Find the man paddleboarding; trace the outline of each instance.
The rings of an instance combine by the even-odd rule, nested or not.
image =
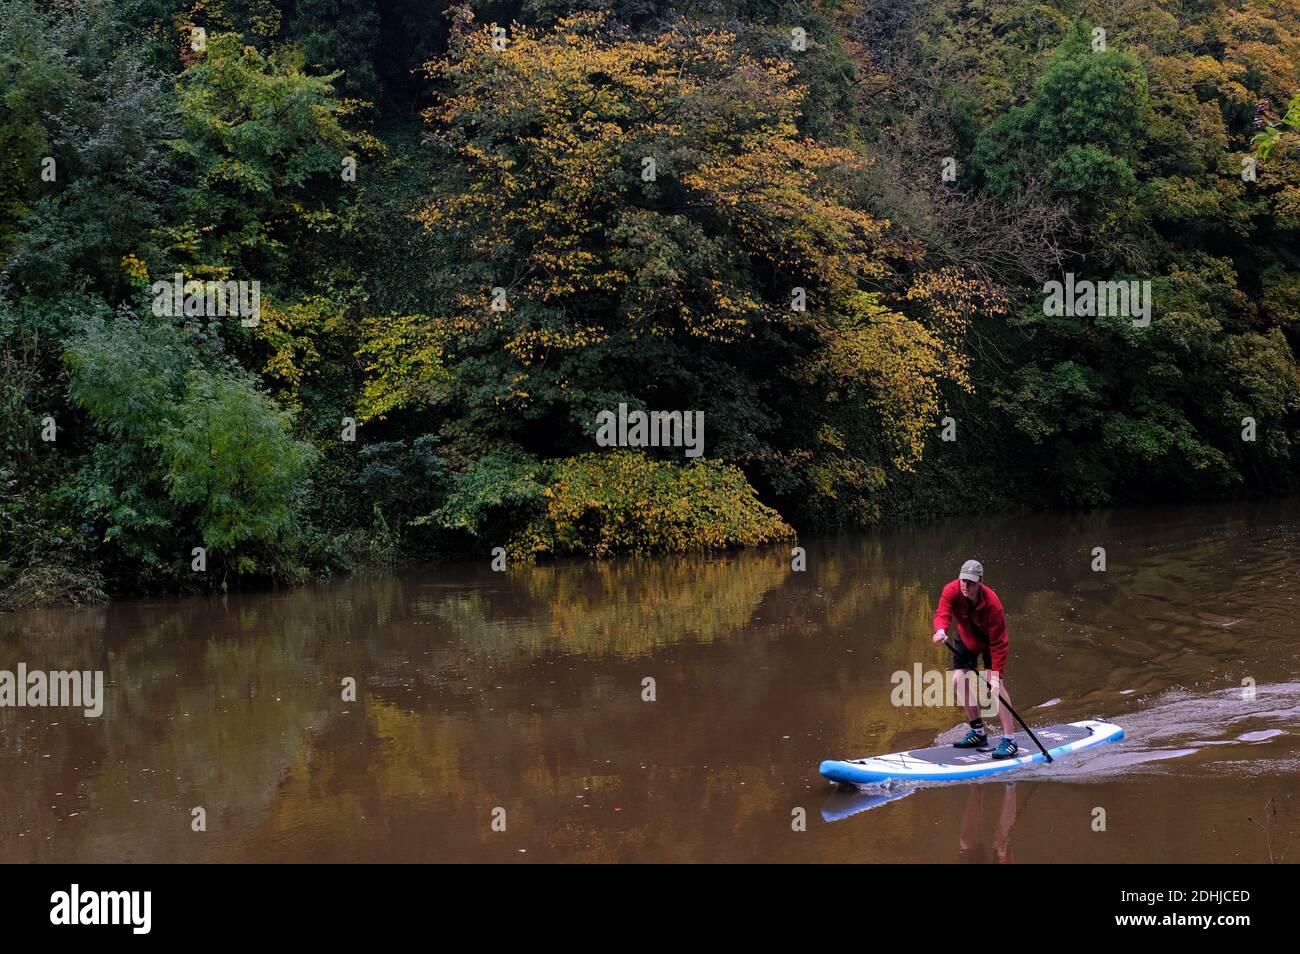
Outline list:
[[[964,704],[966,688],[978,670],[978,660],[982,656],[995,697],[999,690],[1007,704],[997,706],[1003,734],[991,756],[994,760],[1016,756],[1018,746],[1013,737],[1013,719],[1009,710],[1010,698],[1002,680],[1009,648],[1003,607],[996,593],[982,582],[983,568],[978,561],[971,559],[962,564],[958,578],[944,586],[933,621],[935,629],[933,640],[937,644],[948,639],[948,629],[956,619],[957,634],[951,643],[956,658],[952,675],[957,698],[963,702],[971,726],[965,737],[953,744],[960,748],[976,748],[988,745],[979,706]]]

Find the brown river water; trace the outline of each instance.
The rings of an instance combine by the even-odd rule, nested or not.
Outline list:
[[[93,719],[78,708],[0,708],[0,860],[80,862],[615,862],[1259,862],[1300,860],[1300,501],[1224,506],[960,519],[805,540],[807,570],[792,571],[789,546],[708,556],[558,564],[493,572],[488,560],[348,579],[282,592],[124,601],[101,607],[31,611],[0,617],[0,670],[103,670],[103,714]],[[1007,610],[1011,647],[1006,686],[1031,726],[1099,717],[1124,726],[1127,739],[995,780],[837,793],[816,772],[821,759],[863,757],[955,739],[964,716],[955,708],[893,706],[894,671],[947,668],[946,650],[930,643],[933,602],[967,556],[979,558]],[[1095,546],[1106,548],[1106,571],[1092,570]],[[344,700],[344,679],[356,680],[355,700]]]

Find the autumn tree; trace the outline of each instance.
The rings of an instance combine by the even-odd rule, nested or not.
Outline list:
[[[805,95],[787,61],[747,56],[728,32],[680,27],[651,38],[625,35],[594,14],[566,19],[555,29],[473,27],[464,13],[449,56],[429,65],[443,95],[425,115],[456,168],[446,187],[417,212],[427,227],[464,251],[456,291],[433,316],[374,322],[364,352],[372,358],[371,413],[387,413],[408,400],[428,400],[456,418],[471,440],[502,439],[547,456],[590,449],[596,411],[617,406],[704,410],[710,431],[708,453],[742,463],[760,483],[788,499],[836,495],[921,452],[923,423],[937,408],[936,381],[950,376],[961,360],[921,325],[866,296],[914,253],[858,202],[853,187],[864,160],[850,149],[827,146],[800,134],[797,122]],[[807,462],[836,458],[838,478],[814,483]],[[838,429],[825,420],[830,393],[853,425]]]

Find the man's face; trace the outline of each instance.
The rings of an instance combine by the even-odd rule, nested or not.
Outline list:
[[[973,602],[977,601],[982,587],[982,582],[960,579],[960,586],[962,595]]]

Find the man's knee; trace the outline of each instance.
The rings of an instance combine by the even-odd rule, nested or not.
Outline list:
[[[978,701],[978,693],[976,689],[977,675],[974,671],[965,669],[958,669],[951,672],[956,703],[960,705],[975,705]]]

